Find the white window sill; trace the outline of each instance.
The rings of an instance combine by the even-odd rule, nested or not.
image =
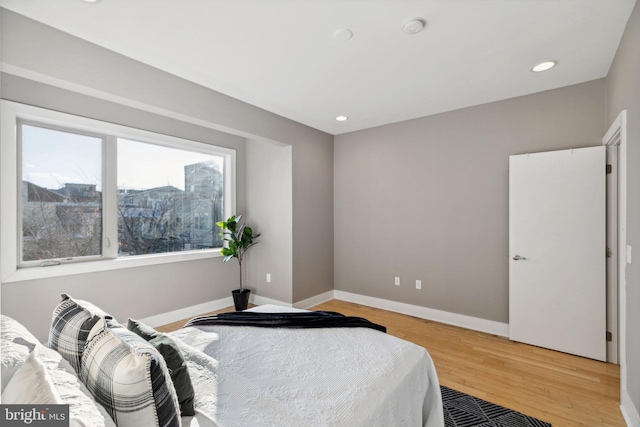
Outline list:
[[[17,269],[4,278],[1,283],[9,283],[64,276],[90,273],[163,264],[215,258],[221,257],[219,248],[209,250],[193,251],[180,253],[158,254],[127,257],[94,261],[73,263],[42,267],[30,267]]]

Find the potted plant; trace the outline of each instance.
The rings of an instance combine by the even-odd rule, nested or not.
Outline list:
[[[234,304],[237,311],[245,310],[248,306],[250,290],[243,288],[242,273],[242,262],[244,255],[248,249],[257,243],[256,239],[261,235],[259,233],[254,235],[252,228],[240,223],[242,215],[233,215],[225,221],[215,223],[222,231],[219,235],[223,237],[223,240],[227,242],[227,246],[222,248],[220,252],[224,257],[222,261],[226,262],[233,258],[238,259],[240,274],[239,289],[233,290],[232,295],[234,300]]]

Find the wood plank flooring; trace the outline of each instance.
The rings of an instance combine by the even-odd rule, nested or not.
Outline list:
[[[558,427],[589,426],[625,426],[619,407],[619,366],[592,360],[510,341],[508,339],[383,310],[332,299],[311,309],[336,311],[344,314],[363,317],[387,327],[388,333],[425,347],[433,358],[441,384],[449,387],[544,420]],[[156,328],[162,331],[176,330],[184,324],[186,320]],[[218,312],[232,311],[231,307]]]

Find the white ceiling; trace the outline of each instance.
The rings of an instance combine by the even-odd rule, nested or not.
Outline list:
[[[565,86],[604,77],[608,71],[635,0],[100,0],[93,5],[79,0],[0,0],[1,6],[163,70],[325,132],[339,134]],[[403,23],[418,17],[428,22],[421,34],[408,35],[403,32]],[[545,60],[559,60],[558,67],[543,73],[530,72],[531,67]],[[343,42],[332,37],[336,29],[351,29],[354,38]],[[347,122],[335,122],[336,115],[350,116]]]

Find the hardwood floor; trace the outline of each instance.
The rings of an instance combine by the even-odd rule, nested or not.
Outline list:
[[[364,317],[372,321],[386,326],[389,334],[408,340],[426,348],[434,361],[441,384],[546,421],[558,427],[587,426],[626,426],[619,408],[619,366],[596,361],[510,341],[505,338],[438,323],[401,314],[337,300],[332,300],[310,309],[336,311],[348,315]],[[186,320],[156,328],[162,331],[176,330],[184,324]]]

